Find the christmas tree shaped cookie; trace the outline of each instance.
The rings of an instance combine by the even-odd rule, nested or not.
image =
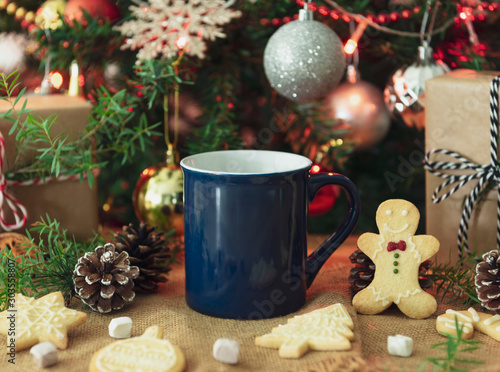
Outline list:
[[[353,328],[353,322],[350,316],[342,304],[337,304],[289,319],[287,324],[278,326],[273,329],[271,333],[260,336],[255,339],[255,344],[259,346],[279,349],[279,356],[285,358],[299,358],[309,350],[347,350],[351,348],[351,341],[354,337],[352,330]]]
[[[376,213],[376,221],[380,234],[368,233],[362,234],[358,240],[358,247],[375,263],[375,276],[370,285],[355,295],[353,299],[353,305],[357,311],[363,314],[377,314],[388,308],[394,302],[404,314],[412,318],[421,319],[428,317],[435,312],[437,305],[435,298],[421,289],[418,279],[420,264],[434,255],[439,249],[439,242],[435,237],[428,235],[414,235],[418,226],[420,215],[418,209],[408,201],[395,199],[383,202],[379,207]]]

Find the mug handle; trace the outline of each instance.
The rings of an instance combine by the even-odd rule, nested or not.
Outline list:
[[[307,258],[305,264],[306,284],[306,288],[310,287],[322,266],[326,261],[348,237],[354,229],[357,223],[360,212],[360,197],[354,184],[346,177],[340,174],[334,173],[320,173],[310,175],[308,179],[309,193],[309,200],[312,201],[317,192],[323,187],[329,185],[338,185],[346,192],[348,204],[348,209],[343,220],[334,232],[312,253]]]

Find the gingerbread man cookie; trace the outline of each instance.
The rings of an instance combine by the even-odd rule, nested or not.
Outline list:
[[[374,278],[370,285],[355,295],[353,299],[353,305],[357,311],[363,314],[377,314],[388,308],[394,302],[404,314],[412,318],[421,319],[428,317],[436,311],[437,303],[434,297],[422,290],[418,281],[419,267],[421,263],[436,254],[439,249],[439,242],[435,237],[428,235],[414,235],[416,231],[420,217],[418,209],[411,203],[405,200],[394,199],[383,202],[379,207],[376,213],[376,221],[380,234],[368,233],[362,234],[358,240],[358,248],[366,254],[374,263],[376,268]]]

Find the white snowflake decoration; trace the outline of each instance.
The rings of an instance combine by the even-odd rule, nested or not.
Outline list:
[[[241,12],[229,8],[235,1],[213,0],[150,0],[146,2],[134,0],[137,5],[133,5],[129,8],[135,19],[124,23],[116,28],[124,35],[128,37],[122,49],[138,50],[137,59],[142,60],[153,59],[159,56],[163,58],[171,58],[177,55],[182,48],[186,54],[203,59],[205,55],[206,45],[205,40],[213,40],[226,37],[221,26],[240,16]]]

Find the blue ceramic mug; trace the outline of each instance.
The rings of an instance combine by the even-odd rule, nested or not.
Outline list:
[[[312,283],[322,265],[349,235],[356,225],[359,215],[360,201],[356,188],[350,180],[338,173],[308,175],[312,163],[308,158],[291,153],[257,150],[234,150],[202,153],[184,158],[181,163],[184,174],[185,262],[186,280],[186,301],[191,308],[201,313],[217,317],[241,319],[261,319],[285,315],[300,309],[305,303],[307,289]],[[307,258],[307,217],[308,205],[319,189],[327,185],[340,185],[347,194],[348,208],[343,223]]]

